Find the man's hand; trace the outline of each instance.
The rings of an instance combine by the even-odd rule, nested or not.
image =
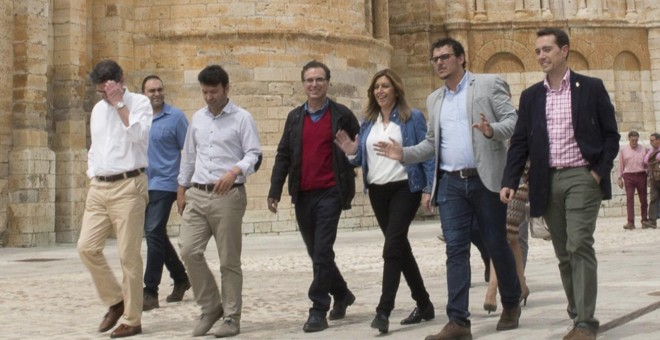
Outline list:
[[[403,149],[401,145],[394,140],[395,139],[390,138],[391,143],[384,141],[379,141],[373,145],[377,155],[384,156],[391,159],[399,161],[403,160]]]
[[[356,135],[355,140],[352,140],[348,134],[343,130],[339,130],[335,136],[334,143],[347,155],[351,156],[356,155],[358,146],[358,135]]]
[[[511,188],[505,187],[503,187],[500,191],[500,199],[502,203],[508,204],[513,198],[515,194],[516,190]]]
[[[113,106],[117,105],[117,103],[121,102],[123,99],[124,90],[121,84],[111,80],[105,82],[104,89],[105,93],[107,97],[107,101]]]
[[[220,178],[218,180],[215,184],[213,189],[213,193],[220,195],[226,194],[232,187],[238,175],[230,169],[230,171],[228,171]]]
[[[278,200],[274,198],[268,197],[267,199],[268,209],[273,213],[277,213]]]
[[[179,185],[177,189],[177,197],[176,201],[177,207],[177,211],[180,216],[183,212],[185,207],[185,194],[186,188],[180,185]]]
[[[623,188],[624,184],[624,182],[622,178],[618,178],[617,185],[618,183],[619,188]]]
[[[476,123],[474,123],[472,127],[477,129],[482,132],[482,133],[485,137],[490,138],[493,136],[493,130],[491,126],[484,113],[480,113],[480,121]]]

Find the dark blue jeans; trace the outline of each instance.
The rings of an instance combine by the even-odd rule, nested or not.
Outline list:
[[[485,187],[478,176],[463,179],[457,176],[443,174],[439,181],[437,190],[438,194],[437,199],[442,227],[446,243],[446,260],[448,300],[446,310],[449,319],[463,325],[470,324],[468,307],[469,303],[469,290],[471,279],[470,258],[471,228],[476,217],[482,239],[493,262],[498,279],[498,285],[503,306],[508,308],[518,306],[520,296],[520,287],[517,277],[515,264],[513,255],[507,241],[506,222],[506,205],[499,200],[499,193],[492,192]]]
[[[188,277],[185,268],[168,237],[166,228],[172,206],[176,200],[177,192],[149,190],[149,201],[146,209],[144,230],[146,238],[147,248],[147,258],[144,279],[145,286],[144,290],[146,294],[158,295],[158,287],[161,281],[163,266],[164,264],[169,271],[171,277],[175,283],[180,283],[188,281]]]
[[[335,263],[335,254],[333,248],[336,239],[338,224],[342,209],[340,190],[336,187],[326,189],[300,192],[295,207],[295,211],[299,229],[313,264],[313,280],[309,288],[308,295],[313,304],[310,313],[325,315],[329,309],[331,300],[330,295],[334,297],[335,301],[343,299],[349,291],[346,283]]]

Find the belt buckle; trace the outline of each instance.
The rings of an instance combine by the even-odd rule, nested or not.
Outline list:
[[[462,169],[460,170],[459,171],[459,176],[461,179],[465,179],[469,178],[468,176],[464,175],[463,171],[466,169]]]

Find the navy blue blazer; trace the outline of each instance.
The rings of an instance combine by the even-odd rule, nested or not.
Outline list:
[[[530,216],[535,217],[543,216],[548,203],[550,174],[549,157],[549,141],[545,108],[546,104],[546,90],[542,81],[526,89],[521,95],[517,122],[507,155],[507,161],[502,181],[502,187],[517,188],[528,156],[530,161],[529,181]],[[601,178],[600,186],[604,200],[612,197],[610,173],[613,167],[613,162],[618,153],[620,136],[618,132],[614,108],[602,80],[575,73],[571,69],[570,76],[573,127],[576,141],[583,156],[588,163],[588,169],[597,172]]]

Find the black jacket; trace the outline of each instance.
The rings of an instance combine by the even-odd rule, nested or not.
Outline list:
[[[297,202],[298,195],[300,188],[301,173],[302,139],[303,122],[306,112],[302,105],[289,112],[286,120],[283,134],[278,146],[271,177],[271,184],[268,197],[281,200],[283,186],[288,174],[288,190],[294,204]],[[335,179],[342,193],[342,205],[345,210],[351,208],[351,202],[355,195],[355,178],[354,165],[350,164],[343,152],[333,143],[332,157]],[[333,137],[339,130],[344,130],[354,139],[359,130],[359,124],[353,113],[345,106],[330,100],[329,105]]]
[[[546,114],[546,90],[542,81],[525,90],[521,95],[519,108],[518,119],[507,155],[507,161],[502,181],[502,187],[517,188],[528,156],[530,161],[529,174],[529,189],[530,215],[534,217],[543,216],[548,203],[550,174],[549,155],[549,141]],[[573,131],[579,148],[588,165],[588,169],[596,172],[601,178],[600,185],[603,199],[611,199],[612,195],[610,173],[613,167],[613,162],[618,153],[620,136],[618,132],[614,108],[602,80],[575,73],[571,70],[570,77]]]

